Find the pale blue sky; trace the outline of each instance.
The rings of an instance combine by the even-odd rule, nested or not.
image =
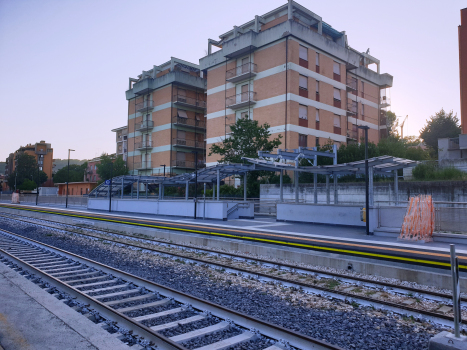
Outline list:
[[[109,130],[125,125],[127,116],[127,104],[125,97],[129,77],[135,77],[143,71],[167,61],[172,56],[196,63],[205,53],[208,38],[216,39],[235,25],[242,24],[283,4],[285,0],[223,2],[210,0],[196,2],[178,0],[164,1],[82,0],[54,1],[0,0],[0,127],[0,162],[21,145],[42,140],[52,143],[55,158],[67,158],[67,148],[75,149],[73,158],[91,158],[103,152],[115,152],[115,135]],[[403,134],[417,135],[428,117],[442,108],[453,110],[460,118],[458,43],[457,29],[460,22],[460,9],[467,6],[466,0],[430,1],[399,0],[391,1],[312,1],[297,1],[322,17],[324,21],[340,31],[347,31],[349,45],[360,51],[370,50],[370,54],[381,60],[381,71],[394,75],[394,86],[391,90],[392,109],[398,115],[410,115]]]

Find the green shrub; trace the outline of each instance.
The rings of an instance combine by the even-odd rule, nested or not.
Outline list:
[[[463,180],[467,179],[467,173],[453,167],[449,167],[441,168],[434,162],[426,162],[418,165],[413,169],[412,174],[415,180],[428,181],[432,181],[453,180]]]

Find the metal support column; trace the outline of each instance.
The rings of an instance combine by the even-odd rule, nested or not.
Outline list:
[[[247,201],[247,174],[245,171],[244,178],[244,201]]]
[[[297,171],[298,165],[298,160],[296,160],[295,163],[294,178],[295,196],[295,203],[299,203],[299,172]]]
[[[460,302],[461,302],[460,298],[459,277],[459,273],[458,258],[456,257],[455,246],[454,244],[450,244],[450,260],[451,264],[452,284],[453,289],[452,292],[453,303],[454,321],[454,334],[456,338],[460,338],[460,333],[461,311]]]
[[[398,202],[398,170],[394,170],[394,189],[395,205],[396,205],[400,204]]]
[[[188,200],[189,190],[189,181],[186,181],[186,185],[185,196],[185,200]]]
[[[220,171],[218,168],[217,173],[217,201],[221,200],[220,199]]]
[[[373,207],[374,205],[374,192],[373,179],[374,169],[373,167],[369,167],[369,201],[370,207]]]
[[[282,204],[283,200],[283,170],[280,170],[280,201]]]
[[[213,182],[212,195],[212,199],[215,200],[216,186]]]
[[[328,175],[326,175],[326,202],[329,206],[330,202],[330,176]]]
[[[162,190],[161,197],[162,201],[164,199],[165,189],[164,185],[162,185]]]
[[[133,199],[133,193],[134,183],[132,183],[131,186],[131,199]]]
[[[337,185],[338,187],[338,182],[337,175],[335,174],[333,174],[334,186],[334,204],[337,205],[338,203],[338,190]]]
[[[146,196],[146,200],[148,197],[148,183],[145,184]]]
[[[124,191],[124,179],[122,176],[121,183],[121,199],[123,199]]]
[[[317,184],[317,178],[318,174],[316,173],[314,173],[314,204],[317,204],[318,202]],[[315,168],[317,165],[317,155],[315,155],[314,158],[314,162],[313,164]],[[315,149],[316,151],[316,146]]]
[[[159,184],[159,195],[158,199],[161,200],[162,198],[162,184]]]
[[[136,196],[137,194],[137,200],[139,200],[139,196],[140,188],[139,183],[140,185],[139,180],[139,179],[138,177],[137,183],[137,187],[136,192],[137,190]]]

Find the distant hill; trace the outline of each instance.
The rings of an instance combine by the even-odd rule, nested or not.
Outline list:
[[[6,162],[0,162],[0,174],[4,174],[5,172],[5,170]]]
[[[55,173],[59,170],[67,166],[68,162],[68,159],[54,159],[53,161],[54,165],[53,172]],[[70,165],[74,164],[79,165],[80,165],[87,161],[88,160],[70,159]]]

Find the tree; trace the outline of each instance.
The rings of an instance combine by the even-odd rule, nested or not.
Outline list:
[[[420,131],[420,137],[425,143],[428,146],[434,151],[436,158],[438,151],[438,138],[445,138],[458,137],[461,132],[461,130],[457,116],[453,114],[453,110],[447,113],[442,109],[429,119],[424,127]]]
[[[230,127],[232,133],[220,144],[215,144],[211,146],[209,156],[216,154],[222,156],[218,163],[245,163],[241,157],[258,158],[258,151],[264,151],[271,152],[281,144],[282,135],[272,139],[269,130],[270,126],[267,122],[260,126],[258,121],[249,119],[247,115],[246,117],[237,120],[235,124]],[[247,196],[256,198],[259,197],[259,183],[267,177],[271,176],[274,172],[264,171],[253,171],[248,173],[247,178]]]
[[[19,189],[22,184],[27,180],[31,180],[36,184],[35,187],[39,184],[39,186],[47,180],[47,175],[44,171],[39,171],[37,163],[35,157],[30,155],[26,153],[21,153],[23,154],[19,154],[16,160],[17,164],[14,172],[12,172],[8,178],[8,184],[11,190],[15,188],[15,179],[16,181],[16,188]]]
[[[25,179],[22,184],[18,187],[16,187],[20,190],[29,191],[31,191],[37,188],[37,186],[35,182],[29,179]]]
[[[113,156],[106,154],[108,153],[103,153],[100,158],[100,163],[96,164],[97,168],[97,172],[102,182],[113,177],[124,175],[128,175],[129,170],[120,154],[117,158]],[[113,170],[111,164],[113,162]]]
[[[72,164],[69,168],[69,182],[79,182],[83,181],[84,177],[84,174],[86,170],[88,165],[87,162],[86,162],[81,165]],[[67,182],[68,176],[68,166],[66,166],[57,171],[53,177],[54,183],[63,183]]]
[[[397,128],[399,125],[397,119],[397,117],[395,113],[391,111],[387,111],[386,114],[386,118],[387,122],[386,123],[389,137],[390,136],[399,135]]]

